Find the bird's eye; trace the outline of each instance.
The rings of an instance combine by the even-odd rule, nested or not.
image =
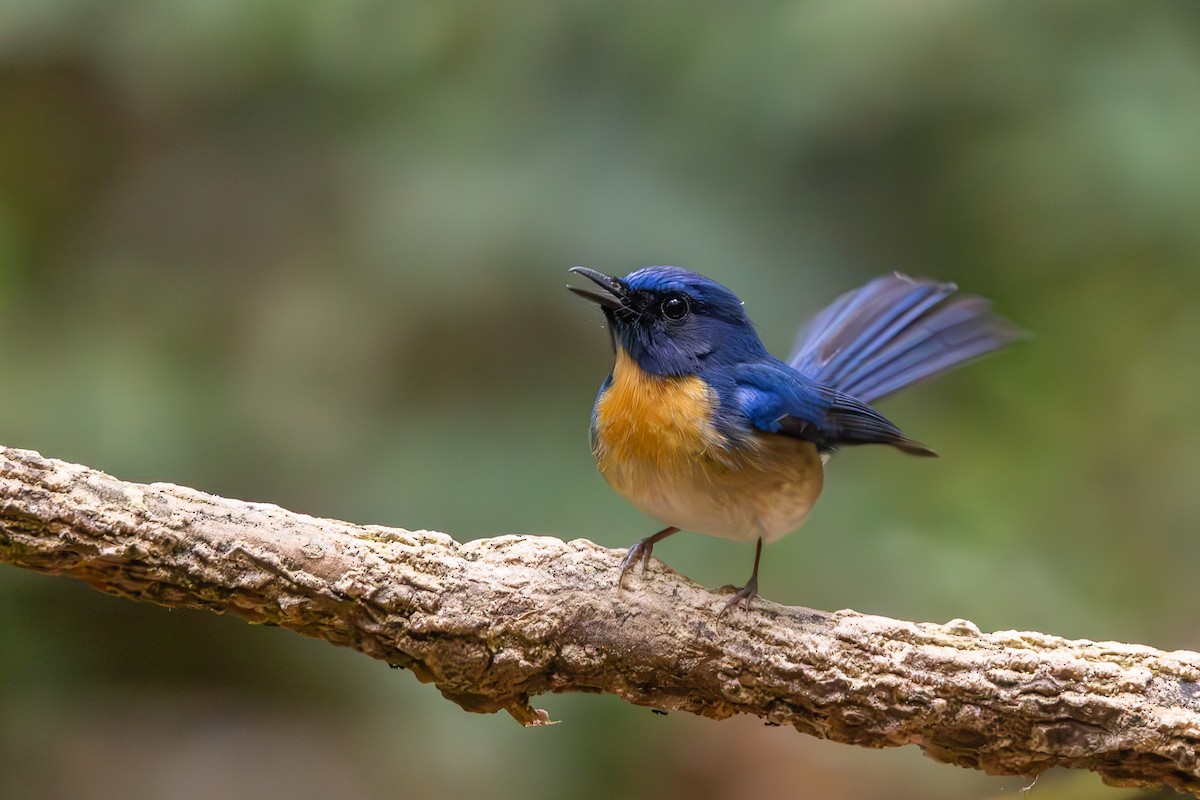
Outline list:
[[[662,301],[660,308],[662,315],[668,319],[675,320],[681,320],[688,314],[690,310],[687,298],[681,294],[671,294]]]

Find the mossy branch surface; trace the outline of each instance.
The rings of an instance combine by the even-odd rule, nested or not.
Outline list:
[[[639,705],[722,718],[745,713],[822,738],[869,747],[917,744],[936,760],[1000,774],[1035,776],[1052,766],[1088,769],[1115,785],[1163,784],[1200,794],[1200,654],[1128,644],[1074,640],[1033,632],[981,632],[969,622],[917,623],[855,613],[782,607],[760,599],[752,610],[717,615],[726,600],[658,564],[619,590],[615,582],[622,553],[585,541],[511,535],[460,543],[441,533],[359,525],[294,513],[273,505],[228,499],[169,484],[136,484],[24,450],[0,449],[0,563],[81,579],[103,592],[171,607],[201,608],[290,629],[406,668],[469,712],[507,711],[525,725],[548,721],[529,699],[548,692],[605,692]]]

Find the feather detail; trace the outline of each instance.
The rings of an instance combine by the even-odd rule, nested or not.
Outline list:
[[[889,444],[910,454],[932,456],[935,452],[904,435],[898,427],[868,404],[843,392],[816,384],[786,364],[773,359],[739,366],[731,370],[736,392],[723,393],[732,398],[739,415],[758,430],[768,433],[778,433],[812,442],[822,451],[830,451],[840,445],[861,444]],[[738,424],[718,426],[736,431]]]
[[[1023,337],[1023,333],[1009,321],[991,312],[989,302],[977,296],[958,295],[955,284],[913,279],[898,273],[877,279],[838,298],[802,329],[789,364],[810,380],[867,403],[972,360]]]

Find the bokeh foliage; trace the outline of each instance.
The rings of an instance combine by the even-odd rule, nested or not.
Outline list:
[[[1198,650],[1200,422],[1200,5],[1187,1],[1118,4],[1051,2],[473,3],[5,0],[0,10],[0,440],[139,480],[165,480],[316,514],[474,536],[540,532],[622,546],[655,528],[605,488],[587,454],[587,411],[610,358],[597,313],[562,290],[572,263],[620,273],[648,263],[679,263],[723,281],[739,292],[772,349],[785,352],[800,320],[842,291],[890,269],[945,279],[987,296],[1035,336],[1012,351],[885,402],[884,412],[944,456],[935,463],[874,449],[840,454],[809,524],[764,554],[763,594],[782,602],[1067,634]],[[13,797],[737,797],[993,797],[1027,784],[932,766],[911,749],[873,754],[753,724],[658,717],[608,698],[542,698],[559,727],[525,732],[506,719],[466,716],[414,681],[355,654],[230,620],[135,605],[6,568],[0,571],[0,773]],[[746,579],[750,547],[683,535],[660,548],[671,566],[713,587]],[[1039,797],[1124,796],[1086,775],[1043,777]]]

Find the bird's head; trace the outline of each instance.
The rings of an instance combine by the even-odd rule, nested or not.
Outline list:
[[[727,288],[701,275],[674,266],[652,266],[637,270],[622,278],[578,266],[569,270],[593,281],[602,291],[568,286],[570,290],[598,304],[608,320],[615,345],[625,350],[641,369],[655,375],[674,376],[698,374],[707,366],[730,364],[767,355],[766,351],[745,312],[740,300]]]

